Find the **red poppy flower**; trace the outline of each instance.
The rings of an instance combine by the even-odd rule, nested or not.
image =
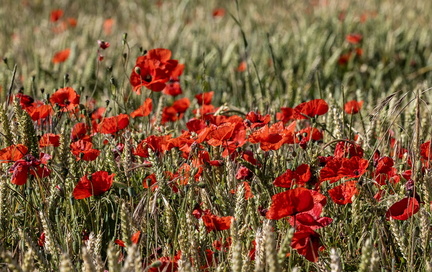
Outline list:
[[[24,185],[27,181],[28,175],[30,174],[37,177],[42,178],[50,175],[50,171],[44,166],[39,166],[42,164],[46,164],[51,157],[52,156],[42,153],[40,155],[40,160],[29,154],[22,158],[18,160],[10,167],[9,172],[12,173],[12,178],[11,183],[18,185]]]
[[[39,146],[42,147],[52,146],[57,147],[60,145],[60,136],[52,133],[47,133],[42,136],[39,141]]]
[[[146,87],[146,88],[156,92],[160,92],[165,88],[166,84],[170,79],[174,70],[175,70],[178,64],[178,60],[171,60],[171,50],[159,48],[150,50],[145,56],[138,57],[134,68],[131,74],[130,78],[130,82],[132,85],[135,92],[139,94],[142,87]]]
[[[43,104],[41,101],[36,101],[32,104],[33,105],[26,108],[25,109],[25,110],[29,115],[33,121],[37,121],[48,117],[48,116],[52,115],[53,111],[52,106]]]
[[[215,215],[214,215],[208,210],[206,210],[204,215],[202,217],[203,222],[206,228],[207,232],[216,231],[220,231],[230,229],[232,220],[234,218],[231,216],[219,217]]]
[[[6,163],[20,160],[22,158],[27,154],[28,150],[28,149],[25,145],[19,144],[17,145],[12,145],[8,147],[4,148],[0,150],[0,163]]]
[[[145,177],[142,182],[143,188],[147,189],[150,188],[151,188],[153,192],[157,187],[156,183],[157,184],[156,176],[154,173]]]
[[[110,18],[109,18],[105,20],[103,24],[103,28],[104,32],[106,35],[110,35],[112,33],[112,29],[115,23],[114,19]]]
[[[212,16],[215,17],[223,17],[225,14],[225,9],[223,8],[215,8],[212,12]]]
[[[320,241],[320,235],[310,228],[306,227],[302,227],[294,233],[291,244],[292,249],[296,249],[299,254],[304,256],[308,261],[314,262],[318,261],[318,251],[322,245]]]
[[[426,160],[432,159],[432,151],[431,142],[429,141],[422,144],[421,143],[420,150],[420,154],[423,159]]]
[[[352,198],[353,196],[358,194],[359,192],[356,185],[357,181],[356,180],[352,180],[344,183],[340,185],[328,190],[328,192],[330,196],[334,202],[340,205],[345,205],[349,203],[352,203]]]
[[[269,123],[271,118],[269,114],[265,115],[264,116],[258,113],[254,112],[250,112],[246,115],[245,122],[246,120],[248,121],[244,123],[246,123],[248,127],[253,128],[251,129],[258,127],[262,127],[267,124]]]
[[[148,149],[149,149],[156,153],[161,154],[168,150],[169,148],[170,141],[171,137],[171,135],[158,136],[152,135],[151,135],[139,143],[137,147],[134,152],[134,155],[137,155],[145,158],[149,157]]]
[[[151,98],[147,98],[141,106],[130,114],[131,117],[134,118],[139,117],[143,117],[147,116],[151,113],[153,106],[152,100]]]
[[[417,199],[413,197],[407,197],[395,203],[390,207],[386,213],[386,220],[392,219],[399,220],[406,220],[418,212],[420,208],[419,204]]]
[[[260,147],[263,151],[274,150],[278,150],[283,144],[290,143],[294,143],[294,131],[296,126],[296,122],[292,122],[288,127],[284,127],[283,122],[279,122],[274,124],[270,127],[267,125],[261,128],[253,133],[249,136],[249,141],[252,143],[260,143]]]
[[[134,233],[131,237],[131,242],[134,244],[138,244],[139,241],[141,236],[141,231],[138,231]]]
[[[129,125],[129,116],[126,114],[118,114],[120,115],[104,118],[102,121],[98,126],[98,132],[104,134],[114,134],[119,131],[125,128]]]
[[[172,106],[176,111],[178,114],[183,113],[189,108],[190,104],[190,100],[187,98],[183,98],[175,101],[172,105]]]
[[[301,187],[285,191],[272,196],[272,202],[270,208],[266,214],[266,218],[276,220],[289,216],[294,215],[298,213],[312,209],[314,205],[314,200],[311,193],[309,189]]]
[[[70,51],[72,51],[68,48],[61,51],[56,52],[52,59],[52,62],[55,63],[61,63],[67,60],[70,54]]]
[[[363,101],[360,101],[353,100],[346,102],[344,106],[344,109],[347,114],[355,114],[359,112],[363,104]]]
[[[320,170],[320,178],[322,182],[327,180],[331,182],[329,183],[333,183],[343,178],[357,178],[365,173],[369,164],[367,159],[363,159],[356,156],[350,158],[334,158],[327,162],[326,166]]]
[[[84,123],[76,123],[73,127],[71,133],[71,137],[72,141],[83,140],[87,141],[91,141],[90,138],[89,134],[88,136],[89,130],[88,126]]]
[[[50,14],[50,21],[52,22],[56,22],[62,17],[64,13],[63,10],[59,9],[55,10],[52,10]]]
[[[322,99],[315,99],[310,101],[301,103],[294,108],[294,118],[297,119],[303,119],[314,118],[317,116],[327,113],[329,108],[327,103]]]
[[[109,190],[111,188],[115,174],[110,175],[105,171],[98,171],[88,176],[86,174],[81,178],[75,187],[73,191],[73,197],[76,199],[82,199],[87,198],[91,196],[98,196]]]
[[[313,208],[307,211],[301,212],[294,215],[289,218],[290,225],[297,229],[302,228],[300,227],[304,226],[308,227],[314,230],[320,228],[324,227],[330,224],[333,220],[327,217],[321,217],[322,212],[324,207],[326,203],[326,197],[317,191],[311,190],[311,192],[313,199],[313,204],[314,202]]]
[[[307,164],[303,164],[299,166],[294,171],[290,169],[289,169],[284,173],[278,177],[274,180],[273,184],[278,187],[290,188],[294,184],[303,185],[311,179],[312,175],[311,171],[310,170],[310,166]]]
[[[71,143],[70,148],[72,153],[76,156],[77,160],[92,161],[96,159],[99,156],[100,152],[99,150],[95,149],[92,148],[93,144],[91,142],[82,140],[78,140],[78,141]]]
[[[363,157],[364,152],[362,148],[357,144],[350,142],[345,141],[341,141],[336,144],[336,146],[334,152],[334,157],[337,158],[353,157],[354,156]]]
[[[236,70],[238,71],[236,72],[242,72],[246,71],[247,67],[247,62],[245,61],[241,61],[238,66]]]
[[[126,247],[125,242],[119,239],[117,239],[113,242],[116,244],[120,246],[121,247]]]
[[[202,93],[195,95],[196,100],[197,98],[197,103],[200,105],[207,105],[211,104],[214,93],[213,91],[210,92]]]
[[[364,37],[360,34],[354,33],[352,34],[350,34],[346,36],[345,40],[349,43],[353,44],[357,44],[361,42],[363,38]]]
[[[174,81],[170,80],[166,85],[167,86],[163,89],[163,93],[168,95],[175,96],[182,94],[182,89],[179,81]]]
[[[58,89],[57,91],[50,96],[50,102],[54,105],[56,105],[60,107],[62,112],[71,111],[69,112],[73,112],[78,109],[77,108],[79,104],[80,100],[80,95],[78,95],[74,89],[70,87],[66,87],[64,88]]]

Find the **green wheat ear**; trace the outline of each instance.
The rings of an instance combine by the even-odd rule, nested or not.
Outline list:
[[[4,141],[5,145],[0,146],[3,147],[4,147],[12,145],[13,143],[12,139],[13,139],[11,130],[10,125],[10,123],[5,110],[4,110],[3,106],[0,106],[0,117],[1,131]]]
[[[22,136],[22,140],[24,144],[25,145],[29,148],[30,152],[33,156],[38,157],[38,151],[39,153],[38,144],[38,140],[32,119],[31,118],[28,114],[27,112],[23,112],[20,117],[19,120],[19,131]]]

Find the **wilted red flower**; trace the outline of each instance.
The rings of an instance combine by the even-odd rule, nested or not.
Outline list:
[[[310,170],[310,166],[307,164],[303,164],[299,166],[294,171],[290,169],[289,169],[284,173],[278,177],[274,180],[273,184],[278,187],[291,188],[291,186],[295,184],[302,185],[309,181],[311,179],[312,175],[311,171]]]
[[[156,92],[160,92],[165,88],[166,84],[170,79],[177,66],[179,65],[177,60],[171,60],[171,51],[167,49],[157,48],[159,49],[152,49],[145,55],[137,58],[135,66],[131,74],[130,78],[130,82],[132,85],[135,92],[139,94],[142,87],[146,87],[146,88]]]
[[[357,182],[356,180],[351,180],[333,188],[328,190],[328,192],[330,196],[334,202],[340,205],[345,205],[349,203],[352,203],[352,198],[353,196],[358,194],[359,192],[356,186]]]
[[[68,48],[61,51],[56,52],[52,59],[52,62],[55,63],[59,63],[63,62],[67,60],[70,54],[70,48]]]
[[[60,136],[52,133],[47,133],[42,136],[39,141],[39,146],[42,147],[52,146],[57,147],[60,145]]]
[[[104,50],[110,46],[110,43],[108,42],[106,42],[102,40],[99,40],[97,41],[100,48]]]
[[[79,181],[75,187],[73,191],[73,197],[76,199],[82,199],[87,198],[91,196],[98,196],[109,190],[111,188],[115,174],[110,175],[105,171],[98,171],[90,175],[84,175]]]
[[[314,262],[318,261],[318,251],[322,245],[320,239],[320,235],[316,232],[310,228],[306,227],[302,227],[294,233],[292,240],[291,245],[292,249],[296,249],[299,254],[304,256],[308,261]]]
[[[311,193],[311,190],[304,188],[301,187],[289,190],[276,194],[272,196],[272,202],[270,207],[265,216],[269,219],[277,220],[279,219],[312,209],[314,205],[314,200]]]
[[[69,111],[74,112],[79,104],[80,100],[80,95],[78,95],[74,89],[70,87],[67,87],[59,89],[57,91],[50,96],[50,102],[55,105],[59,106],[63,112]]]
[[[247,167],[243,166],[241,166],[238,170],[236,174],[236,179],[241,180],[248,180],[252,179],[253,175],[253,174]]]
[[[345,40],[349,43],[353,44],[357,44],[361,42],[363,38],[363,36],[362,35],[357,33],[352,33],[354,34],[350,34],[346,36]]]
[[[95,149],[92,148],[93,144],[89,141],[82,140],[78,140],[78,141],[71,143],[70,148],[72,153],[76,156],[77,160],[92,161],[96,159],[99,156],[100,152],[99,150]]]
[[[52,10],[50,14],[50,21],[52,22],[56,22],[62,17],[64,13],[63,10],[59,9],[55,10]]]
[[[355,114],[359,112],[363,104],[363,101],[360,101],[352,100],[345,103],[344,108],[345,112],[348,114]]]
[[[151,113],[153,106],[152,100],[151,98],[147,98],[140,107],[131,113],[130,116],[133,118],[139,117],[143,117],[147,116]]]
[[[415,197],[407,197],[395,203],[390,207],[386,213],[386,220],[392,219],[399,220],[406,220],[418,212],[420,208],[418,201]]]
[[[207,209],[204,213],[206,214],[201,217],[206,228],[207,232],[216,231],[220,231],[229,229],[231,227],[231,223],[233,218],[232,216],[219,217],[213,214],[208,210]]]
[[[119,131],[125,128],[129,125],[129,116],[126,114],[118,114],[120,115],[104,118],[102,121],[98,126],[98,131],[99,133],[108,134],[114,134]]]

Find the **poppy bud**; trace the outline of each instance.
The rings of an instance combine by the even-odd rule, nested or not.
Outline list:
[[[135,73],[139,75],[141,74],[141,68],[137,66],[137,67],[134,68]]]

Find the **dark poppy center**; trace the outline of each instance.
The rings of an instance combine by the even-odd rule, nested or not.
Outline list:
[[[152,80],[152,76],[151,75],[147,75],[142,79],[146,82],[151,82]]]

